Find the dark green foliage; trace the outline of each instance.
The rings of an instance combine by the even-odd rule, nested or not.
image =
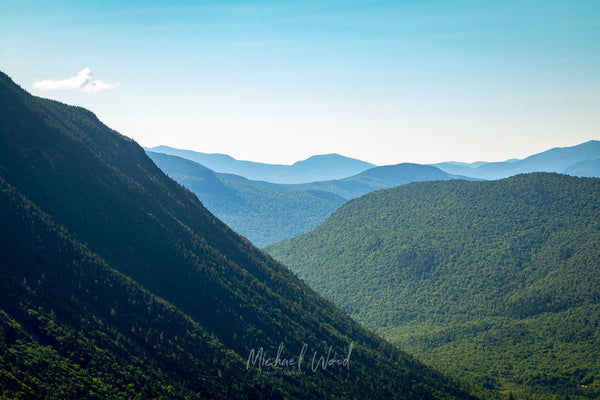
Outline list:
[[[600,395],[600,236],[600,179],[568,177],[564,175],[537,173],[491,182],[456,181],[415,183],[366,195],[345,205],[315,231],[266,248],[272,255],[289,266],[312,286],[361,321],[404,349],[445,370],[476,384],[495,390],[511,390],[517,398],[525,391],[535,398],[543,398],[550,393],[593,398]]]
[[[202,207],[196,196],[163,174],[136,143],[107,128],[89,111],[30,96],[0,73],[0,300],[0,394],[6,398],[103,398],[252,398],[441,398],[469,398],[449,379],[426,367],[368,331],[311,290],[290,272],[240,237]],[[336,358],[346,354],[351,342],[354,347],[349,370],[338,366],[299,376],[260,373],[257,367],[245,368],[250,350],[262,347],[272,356],[281,342],[295,354],[306,344],[311,351],[326,352],[330,345]]]
[[[0,333],[4,394],[23,394],[25,398],[102,398],[122,396],[132,398],[139,394],[142,398],[179,397],[203,398],[241,394],[231,387],[244,387],[243,379],[227,367],[242,361],[238,355],[226,349],[195,322],[172,305],[146,291],[129,278],[110,268],[83,245],[77,242],[60,226],[0,178],[0,219],[5,227],[1,234],[0,262],[3,278],[0,282]],[[214,379],[219,367],[211,360],[218,360],[227,381]],[[174,385],[179,388],[175,397],[168,387]]]

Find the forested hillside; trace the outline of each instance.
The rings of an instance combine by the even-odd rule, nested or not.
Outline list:
[[[0,73],[0,324],[0,392],[4,398],[34,399],[269,398],[423,398],[440,399],[469,398],[457,385],[369,332],[310,289],[290,272],[224,225],[201,205],[196,196],[163,174],[136,143],[103,125],[90,111],[31,96]],[[314,370],[308,359],[324,360]],[[327,353],[340,362],[326,362]],[[307,360],[299,361],[305,345]],[[274,358],[283,342],[282,356]]]
[[[314,231],[266,248],[274,257],[289,266],[313,287],[369,327],[375,329],[401,348],[458,377],[485,387],[490,391],[483,396],[511,392],[518,398],[550,398],[554,395],[588,398],[600,397],[600,194],[600,178],[577,178],[555,174],[536,173],[490,182],[451,181],[414,183],[369,194],[348,203]]]

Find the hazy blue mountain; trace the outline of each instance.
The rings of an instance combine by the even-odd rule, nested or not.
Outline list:
[[[373,164],[335,154],[313,156],[305,160],[297,162],[292,165],[270,164],[236,160],[228,155],[220,154],[209,154],[173,148],[166,146],[159,146],[145,150],[183,157],[196,162],[219,173],[227,173],[242,176],[248,179],[278,183],[287,183],[291,184],[343,178],[354,175],[375,166]]]
[[[470,163],[459,162],[453,161],[438,163],[434,164],[430,164],[448,173],[453,174],[469,176],[474,173],[472,171],[480,166],[490,163],[485,161],[481,161]],[[505,162],[513,162],[518,160],[508,160]]]
[[[344,398],[471,399],[444,375],[427,367],[365,329],[303,283],[290,270],[250,244],[204,208],[196,196],[160,171],[138,144],[105,126],[89,110],[31,96],[0,72],[0,318],[0,394],[6,399],[335,399]],[[330,365],[325,359],[328,353],[338,361]],[[311,365],[312,357],[328,365]],[[280,348],[279,364],[274,361]],[[304,347],[306,358],[300,361]]]
[[[439,163],[434,165],[449,173],[458,174],[483,179],[498,179],[507,177],[522,173],[539,172],[546,172],[569,173],[569,168],[575,164],[586,161],[595,160],[600,158],[600,141],[593,140],[571,147],[555,148],[533,155],[521,160],[515,160],[513,159],[502,162],[482,162],[470,164],[457,163],[453,162]],[[600,176],[595,174],[596,177]]]
[[[465,178],[459,176],[451,175],[433,166],[407,163],[403,163],[395,165],[376,167],[367,170],[351,177],[343,179],[295,185],[294,188],[321,190],[330,192],[349,200],[359,197],[365,194],[376,190],[385,189],[413,182],[458,179]]]
[[[600,393],[600,179],[545,173],[531,173],[494,181],[470,182],[460,180],[413,183],[368,194],[347,203],[315,230],[266,248],[269,253],[292,268],[299,276],[350,314],[401,347],[434,365],[491,391],[482,397],[507,399],[509,391],[520,394],[515,398],[546,399],[558,398],[599,399]]]
[[[294,189],[290,186],[250,180],[233,174],[219,174],[193,161],[176,156],[147,151],[150,158],[168,175],[196,194],[205,207],[234,230],[247,238],[255,245],[261,247],[307,232],[320,224],[347,200],[327,191]]]
[[[593,160],[582,161],[572,165],[565,169],[564,173],[569,175],[581,177],[600,177],[600,159],[595,159]]]

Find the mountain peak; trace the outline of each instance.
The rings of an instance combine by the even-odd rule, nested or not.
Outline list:
[[[309,157],[304,160],[296,161],[293,165],[300,163],[311,162],[319,160],[333,161],[334,160],[336,161],[365,163],[370,165],[374,165],[369,163],[356,159],[344,156],[337,153],[330,153],[324,154],[313,155]]]

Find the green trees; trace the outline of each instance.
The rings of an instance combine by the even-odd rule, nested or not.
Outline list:
[[[492,182],[447,181],[412,184],[373,193],[348,203],[315,231],[266,248],[274,257],[288,265],[310,284],[360,321],[409,352],[472,383],[499,390],[522,387],[543,397],[548,393],[568,393],[593,397],[599,393],[597,385],[584,385],[582,371],[598,373],[600,356],[597,347],[600,295],[600,180],[575,178],[556,174],[528,174]]]

